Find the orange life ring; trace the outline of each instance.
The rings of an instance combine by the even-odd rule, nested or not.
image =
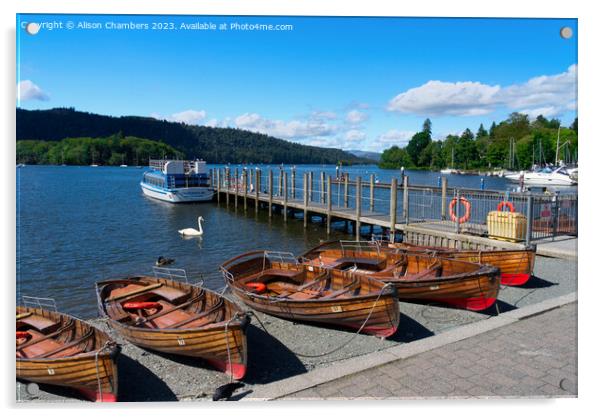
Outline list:
[[[449,205],[449,214],[452,221],[455,222],[457,221],[461,224],[467,222],[470,218],[471,203],[464,197],[460,197],[460,201],[464,207],[465,213],[463,216],[458,219],[455,213],[455,207],[458,200],[456,197],[452,199]]]
[[[501,201],[497,206],[497,211],[503,211],[504,206],[505,207],[508,207],[510,212],[512,213],[515,212],[515,209],[512,203],[508,201]]]
[[[258,293],[262,293],[266,291],[268,289],[267,288],[266,284],[257,282],[251,282],[245,284],[246,286],[255,290],[254,292]]]
[[[26,331],[16,331],[16,339],[28,339],[32,337],[32,335]]]
[[[157,309],[161,308],[161,304],[157,302],[127,302],[123,304],[123,308],[127,310],[153,309]]]

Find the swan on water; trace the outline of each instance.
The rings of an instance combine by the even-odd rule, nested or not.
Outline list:
[[[181,235],[186,236],[199,236],[203,235],[203,231],[201,223],[204,220],[202,216],[198,216],[198,225],[199,229],[197,230],[193,228],[190,228],[182,229],[178,231]]]

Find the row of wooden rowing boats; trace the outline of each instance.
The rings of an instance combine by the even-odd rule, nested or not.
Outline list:
[[[399,300],[433,302],[479,311],[489,308],[495,301],[501,284],[522,285],[533,273],[535,250],[465,251],[378,242],[326,242],[300,256],[282,252],[255,251],[236,256],[223,264],[220,269],[228,287],[237,298],[252,309],[289,320],[334,325],[386,338],[396,332],[400,321]],[[100,314],[117,333],[126,340],[145,349],[200,358],[237,380],[245,376],[247,365],[246,329],[251,317],[235,303],[222,295],[203,287],[164,277],[135,276],[96,282],[97,298]],[[106,333],[74,317],[38,307],[21,306],[16,309],[16,338],[17,378],[33,382],[66,386],[77,389],[94,401],[117,401],[117,359],[120,348]]]

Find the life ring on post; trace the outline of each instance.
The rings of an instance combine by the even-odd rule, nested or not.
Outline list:
[[[501,201],[497,206],[497,211],[503,211],[504,207],[508,207],[508,208],[511,213],[515,212],[515,209],[512,203],[508,201]]]
[[[246,287],[253,289],[255,293],[262,293],[266,291],[268,289],[267,288],[266,284],[257,282],[251,282],[249,283],[245,283]]]
[[[457,222],[461,224],[467,222],[470,218],[471,205],[469,201],[464,197],[460,197],[460,201],[464,208],[465,214],[458,219],[455,213],[455,207],[457,203],[458,199],[453,197],[449,205],[449,213],[450,217],[453,222]]]

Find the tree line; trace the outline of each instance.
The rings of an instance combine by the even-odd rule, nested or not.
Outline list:
[[[219,128],[191,125],[146,117],[129,116],[113,117],[78,111],[72,108],[58,108],[46,110],[26,110],[17,108],[16,117],[17,140],[33,140],[58,141],[67,138],[105,138],[120,132],[125,136],[143,138],[162,142],[184,153],[186,158],[201,158],[210,163],[220,163],[321,164],[347,164],[370,163],[368,159],[357,157],[350,153],[337,149],[308,146],[279,139],[263,134],[232,128]]]
[[[486,168],[490,169],[507,168],[522,170],[529,169],[534,164],[542,165],[555,162],[558,137],[559,141],[558,159],[567,162],[576,162],[578,151],[578,122],[576,118],[570,127],[563,127],[558,119],[549,120],[541,115],[531,121],[528,115],[515,112],[497,125],[494,121],[488,130],[481,124],[475,134],[468,128],[460,135],[449,135],[443,140],[432,140],[432,124],[429,118],[425,120],[421,130],[414,135],[405,147],[393,146],[382,153],[379,168],[404,168],[432,169],[451,168],[468,170]]]
[[[89,165],[93,164],[104,165],[147,165],[149,158],[161,158],[165,157],[179,159],[184,158],[184,153],[179,151],[172,147],[163,143],[135,137],[125,137],[121,134],[116,134],[105,138],[67,138],[60,141],[22,140],[17,141],[16,149],[17,163],[31,164],[70,165]]]

